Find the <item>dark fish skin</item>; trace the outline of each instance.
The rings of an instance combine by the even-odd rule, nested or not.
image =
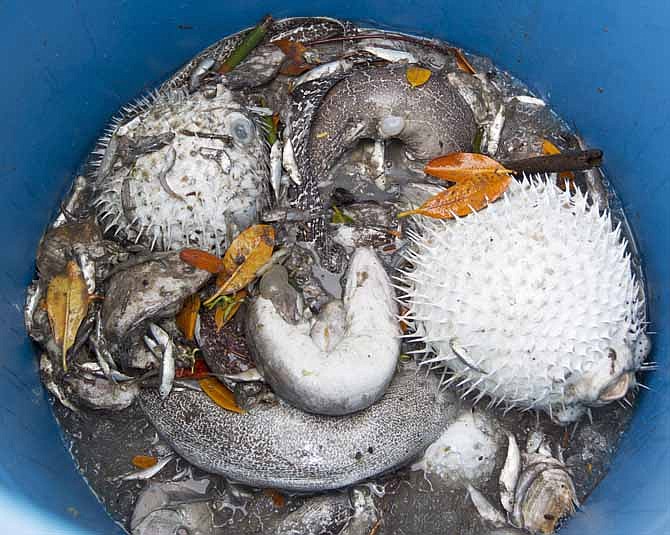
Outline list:
[[[241,415],[221,409],[203,393],[189,390],[173,391],[164,402],[155,389],[145,389],[139,395],[141,407],[162,437],[186,460],[204,470],[253,487],[267,487],[302,492],[314,492],[344,487],[404,465],[420,455],[427,446],[434,441],[454,416],[456,404],[451,393],[439,393],[436,377],[417,375],[415,368],[407,368],[397,373],[383,398],[366,410],[342,418],[308,414],[281,401],[274,405],[260,405]]]

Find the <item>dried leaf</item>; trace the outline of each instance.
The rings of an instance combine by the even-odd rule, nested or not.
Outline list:
[[[281,49],[284,54],[290,59],[297,61],[304,61],[304,53],[308,50],[301,42],[288,39],[279,39],[281,40],[272,41],[272,44],[276,46]]]
[[[246,290],[241,290],[233,296],[222,296],[216,304],[215,316],[214,317],[215,323],[218,333],[226,323],[232,319],[239,309],[248,294]]]
[[[406,78],[409,83],[413,88],[418,87],[423,85],[431,78],[432,72],[428,69],[420,67],[414,66],[408,66],[406,72]]]
[[[571,182],[575,179],[575,174],[570,171],[560,172],[558,176],[557,186],[564,190],[565,190],[565,180],[570,181],[570,189],[574,190],[575,185]],[[554,155],[562,153],[551,141],[544,139],[542,141],[542,150],[545,155]]]
[[[187,341],[194,340],[194,336],[197,319],[201,304],[200,298],[198,294],[194,294],[185,300],[181,310],[176,317],[176,322],[177,326],[183,334]]]
[[[287,60],[283,62],[280,68],[279,73],[286,76],[298,76],[311,69],[315,66],[305,62],[296,62],[292,60]]]
[[[151,467],[157,464],[158,460],[156,457],[144,455],[137,455],[132,458],[132,463],[136,468],[141,469],[146,469]]]
[[[453,50],[458,68],[463,71],[470,74],[476,74],[476,71],[469,62],[461,50],[455,47]]]
[[[217,279],[218,291],[204,303],[209,307],[219,296],[232,294],[244,288],[256,278],[256,272],[270,260],[275,242],[275,232],[273,227],[269,225],[255,225],[246,229],[235,238],[223,257],[223,269]]]
[[[425,202],[417,209],[400,213],[397,217],[404,217],[410,215],[417,214],[439,219],[448,219],[457,216],[467,216],[472,210],[478,211],[485,207],[503,194],[509,186],[511,179],[510,174],[483,174],[466,181],[461,182],[439,193]]]
[[[62,360],[63,370],[67,372],[67,351],[73,346],[80,324],[87,315],[89,299],[86,284],[80,269],[76,262],[68,261],[65,273],[53,277],[48,286],[46,303],[48,317],[56,343],[60,344],[62,348]]]
[[[207,396],[219,406],[222,408],[235,413],[242,414],[246,412],[237,405],[233,393],[222,383],[216,377],[206,377],[198,381],[200,386]]]
[[[197,268],[213,273],[220,273],[223,269],[223,264],[222,259],[205,251],[197,249],[187,249],[189,248],[180,250],[180,259],[184,262]]]
[[[456,152],[431,160],[424,168],[425,173],[436,177],[458,183],[467,181],[479,175],[507,175],[514,172],[508,169],[493,159],[483,154],[471,153],[464,153]]]
[[[180,368],[176,369],[175,374],[175,378],[200,379],[211,376],[211,372],[204,359],[199,358],[194,361],[192,368]]]
[[[262,41],[273,21],[272,17],[268,15],[255,27],[249,31],[240,44],[231,53],[218,70],[219,73],[224,74],[232,70],[247,57],[256,46]]]
[[[284,495],[279,491],[275,489],[264,489],[263,493],[268,496],[272,499],[274,505],[279,508],[283,508],[286,503],[286,499]]]

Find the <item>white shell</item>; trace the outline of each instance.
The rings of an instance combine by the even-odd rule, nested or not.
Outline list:
[[[493,403],[545,410],[559,422],[574,420],[584,412],[585,405],[598,404],[600,394],[623,374],[640,367],[640,351],[649,349],[643,334],[645,304],[618,226],[614,231],[609,213],[592,204],[579,192],[572,197],[552,184],[536,180],[513,181],[504,197],[480,212],[456,220],[423,222],[421,234],[413,233],[414,249],[406,256],[415,269],[405,273],[409,314],[417,329],[417,336],[436,356],[425,361],[435,366],[446,365],[456,372],[450,380],[480,394],[477,399],[488,395]],[[467,362],[453,351],[453,339],[468,353]]]

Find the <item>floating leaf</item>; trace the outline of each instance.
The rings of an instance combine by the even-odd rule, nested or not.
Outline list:
[[[158,460],[156,457],[144,455],[137,455],[132,458],[131,462],[134,466],[139,469],[147,469],[157,464]]]
[[[239,309],[248,294],[246,290],[241,290],[233,296],[221,296],[215,304],[217,305],[214,318],[218,333],[226,323],[232,319]]]
[[[237,405],[233,393],[222,383],[216,377],[206,377],[198,381],[200,386],[207,396],[219,406],[222,408],[235,413],[242,414],[246,412]]]
[[[205,251],[197,249],[187,249],[189,248],[180,250],[180,259],[184,262],[197,268],[213,273],[220,273],[223,269],[223,264],[222,259]]]
[[[343,213],[337,206],[333,206],[333,215],[331,221],[334,224],[353,224],[355,219]]]
[[[246,229],[235,238],[223,257],[223,268],[217,279],[218,290],[204,304],[209,307],[219,296],[232,294],[244,288],[256,278],[257,271],[271,259],[275,240],[275,232],[273,227],[269,225],[255,225]]]
[[[503,173],[499,174],[492,173],[478,175],[469,180],[461,182],[439,193],[425,202],[417,209],[399,213],[398,218],[416,214],[439,219],[448,219],[457,216],[467,216],[472,210],[478,211],[485,207],[503,194],[509,186],[511,179],[511,175]]]
[[[181,310],[176,317],[176,322],[177,326],[183,334],[186,339],[190,341],[194,339],[196,323],[201,304],[200,298],[198,294],[194,294],[185,300]]]
[[[425,173],[436,177],[458,183],[470,180],[480,175],[507,175],[513,173],[514,171],[507,169],[497,161],[483,154],[471,153],[464,153],[456,152],[431,160],[424,168]]]
[[[432,72],[428,69],[420,67],[414,66],[408,66],[406,72],[406,78],[409,83],[413,88],[418,87],[423,85],[431,78]]]
[[[283,508],[286,503],[286,499],[284,495],[279,491],[275,489],[264,489],[263,493],[272,499],[274,505],[279,508]]]
[[[67,372],[67,352],[73,345],[80,325],[87,313],[89,300],[86,283],[79,267],[75,261],[68,261],[65,273],[53,277],[48,286],[46,303],[48,317],[56,343],[60,344],[62,348],[62,360],[63,370]]]
[[[199,358],[194,360],[192,368],[180,368],[176,369],[175,374],[175,378],[200,379],[211,376],[211,372],[204,359]]]
[[[469,62],[461,50],[455,47],[453,50],[458,68],[463,71],[470,74],[476,74],[476,71]]]
[[[565,190],[565,180],[570,181],[570,189],[574,191],[574,185],[572,182],[575,178],[575,174],[570,171],[567,171],[559,173],[557,182],[557,186],[564,190]],[[562,153],[551,141],[544,139],[542,141],[542,150],[545,155],[554,155]]]
[[[218,70],[219,73],[224,74],[231,71],[248,56],[251,52],[263,39],[273,21],[272,17],[267,15],[256,27],[249,31],[240,44],[235,48],[227,59],[226,59]]]

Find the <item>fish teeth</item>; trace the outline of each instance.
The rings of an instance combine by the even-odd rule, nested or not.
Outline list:
[[[539,177],[526,177],[521,183],[513,181],[504,197],[478,213],[450,221],[418,220],[420,232],[409,232],[413,247],[404,256],[414,269],[400,269],[394,279],[408,311],[404,316],[422,328],[413,340],[427,345],[423,364],[432,367],[442,364],[458,373],[444,378],[444,383],[466,389],[464,395],[476,394],[477,401],[488,395],[493,405],[511,408],[544,410],[559,419],[583,412],[574,408],[597,398],[602,388],[611,380],[609,350],[616,351],[616,373],[641,367],[649,351],[643,294],[631,266],[631,253],[620,224],[613,225],[611,215],[580,192],[572,196]],[[478,362],[488,373],[484,374],[453,356],[449,341],[456,338]]]

